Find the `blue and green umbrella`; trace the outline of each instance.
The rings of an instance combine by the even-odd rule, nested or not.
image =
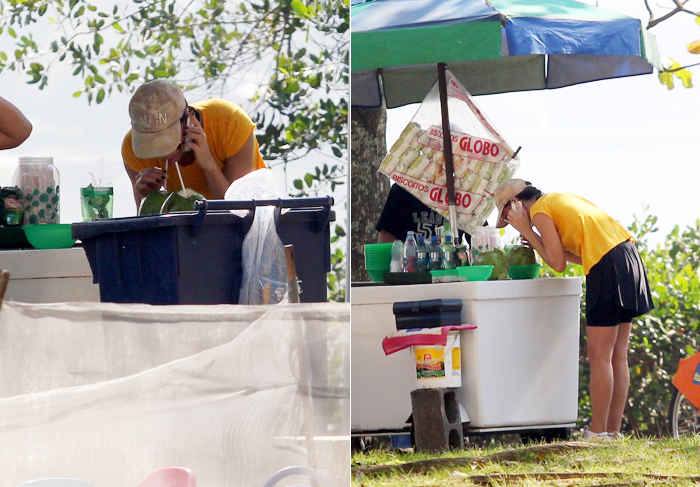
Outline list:
[[[380,107],[383,94],[388,109],[422,101],[437,79],[437,65],[444,62],[472,95],[476,95],[558,88],[598,80],[652,73],[653,67],[661,68],[655,38],[644,29],[640,20],[601,8],[570,0],[351,0],[351,46],[352,106]]]

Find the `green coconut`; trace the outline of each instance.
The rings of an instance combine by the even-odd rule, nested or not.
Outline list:
[[[535,252],[532,248],[523,246],[518,246],[513,248],[509,251],[507,255],[508,261],[508,265],[511,266],[532,265],[537,263]]]
[[[164,203],[169,193],[161,191],[155,190],[147,195],[142,201],[139,210],[138,215],[150,215],[159,214]]]
[[[186,198],[183,191],[175,192],[155,190],[150,193],[142,200],[138,214],[141,215],[150,215],[180,211],[195,211],[194,201],[205,199],[202,195],[192,190],[188,189]]]
[[[160,213],[169,213],[179,211],[194,211],[195,207],[194,205],[195,201],[204,199],[202,195],[191,190],[187,190],[187,197],[184,196],[184,191],[170,193],[166,198],[161,207]]]
[[[475,265],[493,265],[493,270],[489,280],[502,280],[507,278],[508,259],[503,251],[499,249],[494,249],[492,250],[483,252],[478,255],[474,264]]]

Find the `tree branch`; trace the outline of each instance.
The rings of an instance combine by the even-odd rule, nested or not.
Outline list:
[[[658,18],[654,18],[654,14],[649,4],[649,0],[644,0],[647,9],[650,15],[649,21],[647,25],[647,29],[651,29],[653,27],[679,13],[686,13],[696,17],[700,16],[698,14],[685,8],[685,4],[690,0],[673,0],[673,2],[676,7],[669,12]]]

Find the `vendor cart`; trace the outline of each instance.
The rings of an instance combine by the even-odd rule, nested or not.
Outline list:
[[[461,332],[461,356],[462,386],[456,389],[458,401],[466,410],[470,421],[462,424],[465,435],[543,430],[560,435],[569,431],[576,423],[578,411],[579,338],[581,281],[578,277],[387,286],[372,284],[357,284],[352,287],[352,412],[351,426],[353,435],[378,435],[407,433],[411,428],[409,421],[412,412],[410,394],[416,387],[415,361],[408,351],[385,356],[381,344],[384,337],[396,330],[392,307],[395,302],[435,299],[458,299],[462,301],[462,323],[478,325],[476,329]]]

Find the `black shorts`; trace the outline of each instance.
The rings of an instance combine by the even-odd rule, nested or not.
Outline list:
[[[629,240],[618,245],[611,250],[596,264],[592,267],[586,278],[586,318],[588,326],[615,326],[621,323],[631,322],[633,318],[643,315],[654,308],[645,268],[633,242]]]

